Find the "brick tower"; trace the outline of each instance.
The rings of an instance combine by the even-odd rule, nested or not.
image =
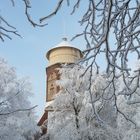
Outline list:
[[[41,126],[43,134],[44,133],[46,133],[47,129],[43,124],[49,117],[48,113],[51,111],[53,111],[53,107],[52,109],[51,104],[54,98],[54,95],[56,95],[60,89],[59,90],[59,86],[57,86],[55,82],[60,79],[60,76],[58,68],[61,68],[61,64],[70,64],[74,63],[78,60],[83,56],[81,51],[77,48],[68,43],[67,38],[63,38],[63,41],[47,52],[46,56],[49,62],[49,64],[47,68],[46,69],[46,76],[47,74],[46,83],[46,104],[45,111],[43,115],[39,121],[38,124],[38,126]]]

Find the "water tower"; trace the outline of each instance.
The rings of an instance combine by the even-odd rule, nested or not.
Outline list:
[[[51,104],[52,100],[53,102],[54,96],[58,93],[59,89],[60,91],[59,86],[57,86],[55,82],[60,79],[60,76],[58,68],[61,68],[61,64],[72,64],[76,62],[80,59],[81,59],[83,55],[80,49],[77,48],[70,44],[69,43],[67,40],[67,38],[63,38],[62,42],[57,45],[51,49],[47,52],[46,56],[49,62],[48,67],[46,69],[46,100],[47,104],[46,105],[45,112],[42,117],[38,123],[39,126],[42,126],[43,130],[44,129],[44,133],[46,132],[45,128],[44,128],[43,128],[43,124],[45,121],[45,120],[49,119],[48,112],[53,111],[53,107],[52,109]]]

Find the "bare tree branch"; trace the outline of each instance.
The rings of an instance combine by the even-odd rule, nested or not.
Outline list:
[[[56,7],[53,12],[46,16],[42,18],[40,18],[40,23],[41,23],[51,17],[57,14],[57,13],[60,9],[62,5],[62,2],[63,4],[64,0],[59,0]]]
[[[23,109],[19,109],[9,112],[4,113],[0,113],[0,115],[9,115],[14,113],[19,112],[29,111],[37,107],[39,105],[36,105],[30,108]]]
[[[47,25],[48,24],[38,24],[36,23],[32,20],[30,15],[29,14],[28,9],[30,9],[31,8],[30,3],[28,0],[23,0],[23,1],[25,5],[25,14],[28,20],[32,25],[34,27],[38,26],[39,27],[43,27]]]
[[[11,40],[12,40],[11,34],[12,36],[12,34],[20,37],[22,36],[17,32],[17,31],[16,27],[13,26],[9,24],[10,23],[6,20],[5,19],[5,18],[0,15],[0,26],[1,24],[0,29],[0,37],[1,41],[5,42],[4,41],[6,37],[7,38]],[[25,14],[27,18],[27,19],[31,24],[33,27],[43,27],[47,25],[48,24],[38,24],[32,20],[32,19],[29,13],[29,9],[31,9],[31,5],[30,0],[23,0],[25,8]],[[12,4],[12,6],[15,6],[16,2],[14,0],[10,0],[10,1]]]

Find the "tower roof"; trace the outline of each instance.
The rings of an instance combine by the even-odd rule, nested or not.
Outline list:
[[[46,56],[49,61],[49,56],[52,50],[65,47],[74,48],[78,50],[79,50],[79,53],[80,51],[82,56],[82,53],[80,49],[76,47],[69,43],[69,42],[65,36],[63,39],[62,37],[62,41],[58,44],[49,50],[46,55]]]
[[[68,42],[67,38],[62,38],[62,42],[61,42],[54,47],[55,48],[64,46],[67,47],[75,47],[73,45]]]

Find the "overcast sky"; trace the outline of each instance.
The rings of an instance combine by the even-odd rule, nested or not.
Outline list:
[[[0,13],[9,23],[17,28],[18,32],[22,35],[22,39],[16,36],[11,36],[14,38],[11,40],[5,39],[5,42],[0,42],[0,56],[6,59],[10,65],[15,67],[17,72],[19,76],[25,76],[29,77],[32,84],[34,96],[31,100],[32,104],[35,105],[37,104],[38,106],[36,110],[38,116],[42,115],[45,105],[46,82],[45,84],[46,76],[45,69],[48,63],[47,59],[45,57],[47,51],[62,41],[61,40],[65,35],[70,39],[74,35],[83,30],[79,25],[78,21],[82,13],[82,10],[78,10],[75,15],[71,16],[70,13],[72,9],[65,6],[61,8],[63,9],[56,16],[47,21],[49,25],[43,28],[33,28],[26,18],[24,14],[24,6],[22,1],[16,1],[15,7],[12,7],[10,0],[1,0]],[[42,3],[34,1],[33,6],[30,12],[33,18],[37,23],[39,18],[45,16],[49,11],[55,7],[56,1],[52,0],[42,0]],[[78,39],[70,43],[80,48],[84,48],[84,43],[83,39]],[[83,5],[85,4],[80,4]]]

